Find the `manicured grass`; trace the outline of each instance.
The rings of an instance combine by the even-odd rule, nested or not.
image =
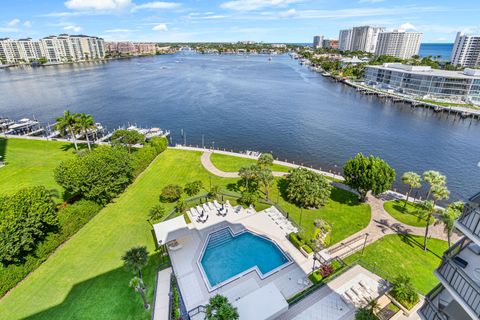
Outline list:
[[[435,239],[429,239],[427,252],[423,252],[423,236],[396,235],[388,235],[373,243],[367,246],[363,255],[358,252],[346,258],[345,263],[350,264],[358,260],[361,265],[373,272],[391,281],[397,276],[402,275],[406,275],[410,277],[415,288],[423,294],[427,293],[439,282],[433,273],[434,269],[438,267],[441,261],[441,257],[448,246],[446,241]]]
[[[245,158],[215,153],[211,154],[211,160],[214,165],[220,170],[227,172],[238,172],[241,167],[248,166],[258,163],[255,161],[257,160]],[[281,172],[287,172],[292,169],[288,167],[280,165],[273,164],[272,171]]]
[[[227,185],[235,185],[238,179],[226,179],[213,176],[204,169],[200,161],[201,153],[197,152],[168,149],[158,157],[144,173],[120,196],[112,203],[108,205],[23,282],[0,301],[0,314],[2,319],[18,319],[27,317],[37,319],[73,319],[77,318],[96,319],[150,319],[151,312],[143,310],[140,296],[127,286],[133,274],[124,270],[121,258],[125,251],[134,246],[146,245],[151,255],[151,261],[144,273],[148,291],[148,298],[152,302],[156,266],[160,265],[159,256],[154,253],[155,248],[150,224],[146,221],[149,209],[158,202],[161,189],[168,184],[178,184],[183,186],[187,182],[201,180],[204,186],[218,185],[225,189]],[[318,210],[307,210],[303,212],[302,226],[309,232],[313,233],[313,220],[318,217],[323,218],[332,224],[334,243],[366,226],[370,218],[370,208],[366,205],[358,203],[355,196],[345,191],[335,190],[332,194],[332,199],[325,207]],[[279,196],[280,205],[290,212],[290,217],[298,221],[300,210],[293,205],[287,203]],[[279,191],[273,186],[271,197],[273,201]],[[176,204],[165,204],[168,213]]]
[[[0,138],[0,155],[6,164],[5,166],[0,168],[0,174],[2,178],[0,181],[0,194],[12,193],[24,187],[38,185],[42,185],[49,189],[55,189],[60,197],[63,189],[54,181],[53,170],[61,161],[73,156],[74,149],[73,144],[60,142],[30,140],[9,138],[9,139]]]
[[[406,224],[411,226],[422,227],[426,227],[426,220],[420,219],[418,217],[418,205],[408,202],[407,203],[406,207],[404,207],[404,200],[396,200],[394,201],[388,201],[384,203],[384,209],[393,217],[399,221]]]
[[[28,317],[36,319],[150,319],[150,313],[143,310],[140,296],[127,286],[133,274],[124,270],[121,258],[125,251],[134,246],[146,245],[152,255],[155,249],[150,224],[146,221],[149,208],[156,204],[162,187],[168,184],[175,183],[183,184],[187,181],[200,180],[207,186],[209,173],[205,171],[200,162],[200,153],[169,149],[159,156],[145,172],[117,199],[99,213],[83,228],[22,283],[0,301],[0,314],[2,319],[18,319]],[[153,271],[158,262],[157,258],[153,257],[150,266],[146,271],[145,277],[147,285],[152,288],[154,284],[155,275]],[[220,178],[212,177],[212,183],[220,183]],[[148,295],[151,302],[153,293],[150,288]],[[167,204],[167,209],[173,208],[174,204]],[[221,181],[228,184],[228,178]]]
[[[296,206],[286,201],[280,194],[279,188],[273,186],[270,198],[274,202],[278,201],[280,207],[289,213],[289,218],[301,226],[304,231],[307,238],[313,238],[315,229],[314,220],[319,219],[323,219],[329,223],[332,227],[331,241],[330,245],[337,243],[349,236],[361,230],[367,226],[370,220],[371,214],[370,206],[359,202],[357,196],[347,191],[337,188],[333,188],[329,202],[323,207],[314,210],[308,209],[301,210]],[[277,185],[282,184],[283,178],[276,179]]]

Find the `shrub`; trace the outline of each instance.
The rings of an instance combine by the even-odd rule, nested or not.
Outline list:
[[[132,158],[133,176],[137,176],[147,168],[148,166],[155,158],[158,155],[155,148],[154,148],[147,145],[146,146],[138,150],[134,153],[132,154]]]
[[[54,171],[55,180],[65,189],[67,194],[71,196],[78,196],[105,205],[122,192],[132,180],[133,176],[132,158],[123,148],[102,146],[81,156],[76,157],[62,162]]]
[[[210,320],[221,320],[225,319],[231,320],[235,320],[239,319],[237,308],[233,307],[230,303],[227,298],[218,294],[210,298],[209,302],[206,306],[206,314],[205,319]]]
[[[322,276],[324,278],[328,277],[331,274],[335,271],[332,265],[330,264],[322,264],[319,269],[318,271]]]
[[[54,203],[47,189],[43,187],[30,187],[21,189],[11,196],[7,196],[0,198],[0,262],[5,265],[22,262],[25,256],[34,251],[38,244],[46,237],[47,233],[57,227],[58,221]]]
[[[298,249],[303,245],[303,243],[301,239],[296,233],[293,232],[289,234],[289,239],[292,244]]]
[[[244,191],[246,192],[242,192],[241,196],[238,200],[239,203],[247,205],[255,205],[258,200],[258,195],[254,192],[250,192]]]
[[[312,248],[308,245],[306,244],[300,247],[305,251],[305,252],[309,254],[313,252]]]
[[[129,130],[119,129],[114,132],[111,138],[112,144],[117,145],[121,145],[126,147],[129,153],[131,152],[131,149],[133,145],[138,144],[143,144],[145,140],[145,139],[144,135],[134,130]]]
[[[35,251],[27,256],[22,264],[12,264],[6,267],[0,267],[0,298],[9,290],[19,283],[24,277],[41,265],[56,248],[71,237],[89,221],[101,210],[101,206],[92,201],[81,200],[58,211],[59,228],[57,233],[51,232],[47,235],[43,242],[39,244]]]
[[[154,148],[155,148],[156,151],[158,155],[159,154],[166,150],[166,149],[168,146],[168,141],[166,137],[154,137],[148,141],[148,144]]]
[[[395,299],[408,309],[410,310],[419,300],[418,294],[415,290],[411,282],[411,279],[407,276],[399,276],[394,279],[393,283],[393,287],[390,293]]]
[[[183,191],[181,186],[177,185],[170,184],[170,185],[165,186],[162,190],[160,197],[160,201],[163,202],[174,202],[178,200],[181,196]]]
[[[356,310],[355,315],[355,320],[376,320],[380,319],[372,312],[372,310],[365,308],[360,308]]]
[[[287,176],[286,181],[287,182],[286,195],[288,201],[302,207],[306,208],[313,207],[317,208],[325,204],[329,199],[332,187],[327,179],[323,175],[316,173],[304,168],[298,168],[291,171],[291,173]]]
[[[316,271],[312,272],[309,276],[309,279],[314,283],[312,284],[316,284],[322,281],[323,277],[321,275],[318,271],[317,269]]]

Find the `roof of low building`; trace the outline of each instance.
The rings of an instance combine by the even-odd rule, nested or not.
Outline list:
[[[170,241],[175,240],[177,237],[182,236],[189,232],[188,228],[183,215],[182,215],[175,218],[160,222],[160,223],[153,225],[154,233],[159,245],[163,245]]]
[[[469,72],[470,69],[465,69],[465,71],[454,71],[437,69],[433,69],[429,66],[419,66],[409,65],[398,63],[386,63],[382,65],[368,65],[367,68],[379,69],[398,72],[402,72],[412,74],[422,75],[426,75],[450,78],[467,79],[480,79],[480,73],[474,72]]]

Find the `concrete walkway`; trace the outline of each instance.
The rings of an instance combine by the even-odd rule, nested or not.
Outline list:
[[[172,268],[169,268],[159,271],[157,275],[157,279],[155,295],[155,300],[153,314],[153,320],[166,320],[170,319],[169,315],[169,311],[170,295],[169,297],[170,289],[170,283]]]
[[[405,224],[397,220],[385,211],[383,205],[386,200],[401,199],[406,198],[402,194],[389,190],[386,194],[379,197],[369,195],[366,202],[371,208],[371,218],[367,227],[343,240],[343,241],[328,249],[332,252],[332,256],[345,257],[361,249],[366,239],[369,244],[387,235],[392,234],[409,234],[423,236],[425,232],[425,228],[421,227],[416,227]],[[217,168],[211,161],[210,157],[213,151],[212,150],[181,146],[176,148],[188,150],[202,151],[201,162],[206,169],[213,174],[220,177],[231,178],[235,178],[239,177],[237,172],[225,172]],[[435,238],[443,240],[448,240],[441,224],[429,226],[429,237]],[[219,151],[215,150],[214,152],[240,157],[256,159],[256,157],[224,151]],[[297,165],[279,161],[275,161],[276,164],[288,166],[293,168],[300,167]],[[339,183],[333,183],[338,187],[351,191],[349,187]],[[333,177],[333,174],[309,168],[308,169],[326,175]],[[456,242],[461,236],[455,233],[452,236],[452,243]],[[273,172],[274,176],[284,176],[288,173],[282,172]],[[334,178],[339,179],[338,174]]]

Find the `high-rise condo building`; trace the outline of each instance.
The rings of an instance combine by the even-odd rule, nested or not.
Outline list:
[[[475,67],[480,65],[480,35],[474,36],[469,35],[465,35],[458,31],[450,59],[451,64],[466,67]]]
[[[413,56],[418,55],[420,47],[421,37],[422,39],[422,33],[418,32],[407,32],[399,30],[395,30],[391,32],[383,32],[379,33],[376,46],[375,53],[377,55],[387,55],[394,56],[399,58],[406,59],[410,58]]]
[[[446,251],[443,256],[441,264],[434,272],[435,276],[440,280],[440,284],[435,287],[425,298],[424,306],[418,311],[423,320],[467,320],[480,319],[480,202],[480,193],[471,198],[465,206],[462,214],[459,219],[455,221],[455,227],[465,236]]]
[[[50,36],[43,38],[38,41],[34,41],[30,38],[24,39],[14,40],[6,38],[0,40],[0,60],[5,63],[10,64],[26,62],[25,63],[34,61],[39,59],[44,58],[51,63],[84,61],[94,59],[101,59],[105,57],[104,40],[100,38],[96,37],[81,35],[72,35],[62,34],[58,36]]]
[[[323,36],[321,35],[316,35],[315,37],[314,35],[313,42],[313,47],[316,48],[322,48],[323,40]]]
[[[351,51],[361,51],[373,53],[375,52],[378,37],[379,33],[383,32],[384,28],[375,27],[369,26],[361,26],[359,27],[354,27],[352,30]]]
[[[343,30],[340,30],[339,34],[338,47],[341,50],[346,51],[351,49],[352,33],[353,32],[352,29],[347,29]]]

